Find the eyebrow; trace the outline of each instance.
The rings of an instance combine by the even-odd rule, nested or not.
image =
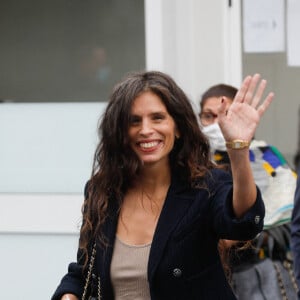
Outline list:
[[[166,115],[169,113],[166,111],[152,111],[154,112],[149,112],[151,113],[147,114],[151,116],[159,114]],[[134,113],[130,113],[130,116],[141,116],[138,114]]]
[[[205,113],[211,113],[216,114],[212,109],[208,108],[209,109],[204,109],[200,112]]]

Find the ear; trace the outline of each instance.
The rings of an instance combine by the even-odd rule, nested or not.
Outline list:
[[[177,128],[175,130],[175,138],[178,139],[179,139],[181,135],[180,134]]]

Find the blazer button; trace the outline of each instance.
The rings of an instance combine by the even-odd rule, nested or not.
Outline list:
[[[177,277],[181,277],[182,273],[181,269],[177,268],[176,267],[173,271],[173,276],[179,278]]]

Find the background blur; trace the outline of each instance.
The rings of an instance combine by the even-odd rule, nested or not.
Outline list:
[[[96,130],[98,121],[104,109],[112,87],[128,72],[138,70],[161,70],[171,75],[193,101],[195,112],[199,110],[199,100],[202,93],[211,85],[222,82],[239,86],[244,76],[258,72],[269,81],[268,90],[275,91],[275,100],[262,121],[256,135],[256,139],[262,139],[278,147],[293,168],[293,158],[299,147],[299,99],[300,59],[290,50],[299,47],[292,34],[300,31],[300,26],[293,18],[300,19],[300,9],[295,0],[260,0],[258,11],[254,0],[143,0],[0,0],[0,245],[0,281],[1,299],[11,300],[38,299],[49,299],[67,269],[68,263],[76,258],[84,185],[90,175],[93,153],[98,140]]]

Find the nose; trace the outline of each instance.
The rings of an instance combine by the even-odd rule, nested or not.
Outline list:
[[[141,123],[140,134],[144,135],[148,135],[152,133],[152,129],[151,122],[147,119],[143,119]]]
[[[214,117],[214,118],[212,122],[214,125],[214,123],[218,123],[218,116]]]

